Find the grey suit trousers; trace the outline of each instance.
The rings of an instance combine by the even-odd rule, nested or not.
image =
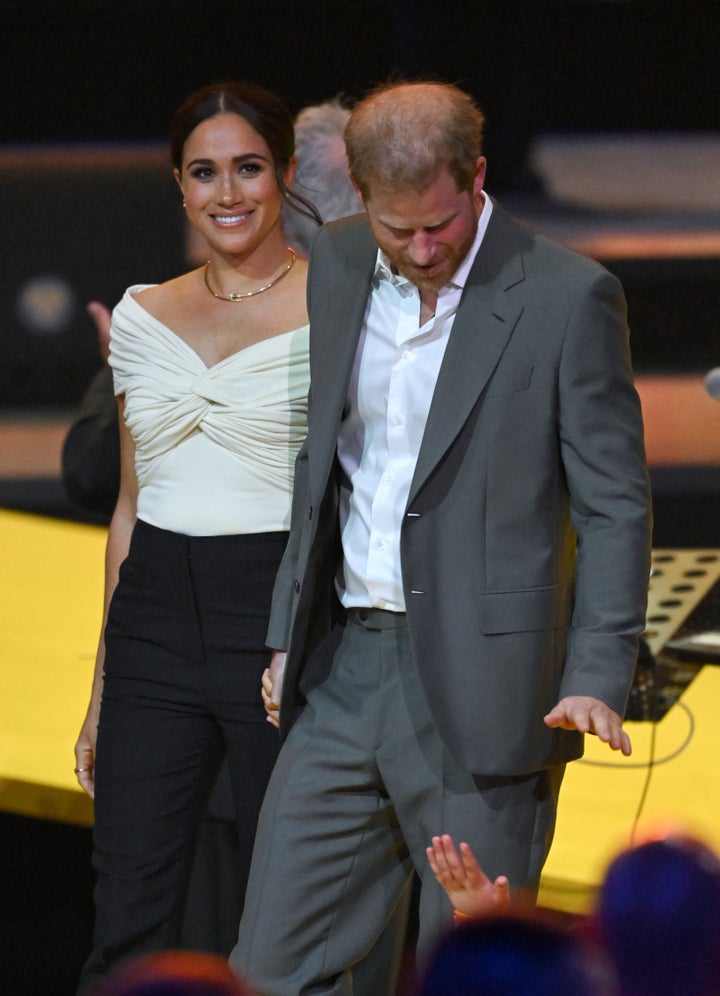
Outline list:
[[[509,778],[487,778],[463,771],[446,750],[435,729],[412,661],[406,617],[373,610],[350,612],[329,676],[308,695],[308,702],[282,747],[262,808],[238,943],[231,956],[232,967],[260,992],[272,996],[298,996],[302,993],[352,994],[352,967],[371,947],[390,916],[414,866],[421,877],[419,953],[426,956],[452,919],[451,904],[427,865],[425,850],[433,834],[447,833],[470,844],[487,875],[507,874],[513,886],[535,891],[553,834],[558,794],[565,766]]]

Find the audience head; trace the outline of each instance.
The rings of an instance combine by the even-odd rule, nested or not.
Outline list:
[[[672,835],[642,843],[623,852],[611,863],[604,879],[596,915],[600,939],[615,968],[623,996],[709,996],[720,991],[720,860],[705,844],[688,836]]]
[[[377,184],[386,192],[425,191],[442,171],[446,170],[454,179],[458,190],[471,190],[478,168],[478,159],[482,154],[483,115],[470,96],[453,85],[439,82],[409,82],[382,85],[359,103],[352,112],[345,134],[350,173],[366,202],[372,199],[372,187]]]
[[[317,208],[324,223],[362,211],[362,205],[349,177],[343,133],[351,112],[337,98],[301,109],[295,120],[295,151],[297,170],[291,189],[309,199]],[[313,220],[299,213],[284,210],[283,215],[283,227],[292,247],[305,256],[318,226]]]
[[[441,941],[433,956],[419,988],[418,996],[525,996],[557,996],[561,993],[571,993],[575,996],[595,996],[596,991],[585,968],[582,948],[574,937],[543,923],[519,917],[501,916],[470,922],[454,928]]]
[[[94,991],[94,996],[252,996],[252,990],[237,978],[231,970],[226,959],[218,955],[197,952],[175,951],[165,951],[136,958],[116,968]]]
[[[190,95],[176,111],[171,125],[171,159],[176,170],[181,173],[184,146],[194,129],[203,122],[220,114],[233,113],[239,115],[263,138],[271,153],[278,186],[288,205],[320,224],[320,216],[312,203],[286,185],[285,177],[294,158],[295,139],[292,119],[283,101],[269,90],[248,81],[225,81],[208,86]]]

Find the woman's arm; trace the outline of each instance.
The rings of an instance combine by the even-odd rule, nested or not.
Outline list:
[[[94,776],[95,746],[103,686],[105,649],[104,634],[109,605],[117,583],[119,569],[129,550],[130,539],[136,518],[137,496],[137,479],[135,469],[135,450],[134,443],[124,421],[124,398],[118,397],[121,468],[120,491],[109,529],[105,560],[105,588],[102,627],[96,659],[89,706],[75,746],[76,772],[80,784],[90,797],[94,799]]]

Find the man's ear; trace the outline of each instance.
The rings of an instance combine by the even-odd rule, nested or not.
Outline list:
[[[361,191],[352,174],[350,172],[349,177],[352,186],[360,202],[364,204],[364,199]]]
[[[486,172],[486,160],[484,156],[479,156],[476,162],[476,172],[473,181],[473,196],[479,196],[483,190]]]

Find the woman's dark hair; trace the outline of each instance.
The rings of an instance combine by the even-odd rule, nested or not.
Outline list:
[[[226,81],[210,85],[190,95],[178,109],[173,118],[171,129],[171,158],[174,166],[180,171],[185,143],[196,127],[205,121],[222,113],[234,113],[243,118],[265,141],[271,153],[278,186],[290,206],[319,225],[323,221],[313,203],[286,186],[284,174],[294,153],[294,129],[292,119],[282,100],[275,94],[256,84],[245,81]]]

